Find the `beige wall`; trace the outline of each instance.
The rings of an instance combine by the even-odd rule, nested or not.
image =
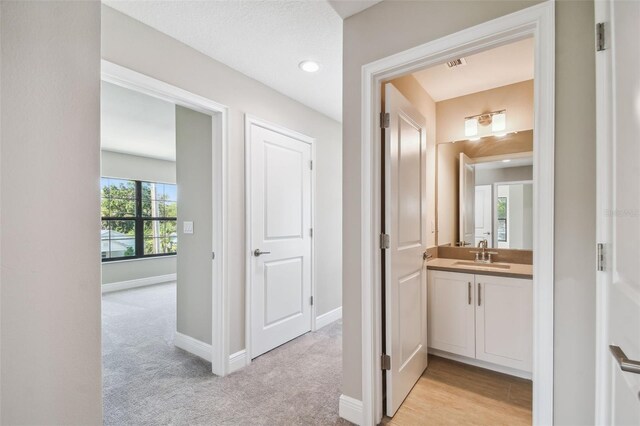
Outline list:
[[[437,143],[452,142],[469,138],[464,135],[464,118],[470,116],[506,109],[506,132],[529,130],[533,129],[533,100],[533,80],[530,80],[442,101],[436,103],[437,123],[437,133],[436,137]],[[491,135],[491,125],[487,126],[478,126],[479,136]]]
[[[4,1],[0,3],[1,63],[1,200],[2,208],[0,245],[2,253],[0,272],[2,288],[0,403],[3,409],[0,423],[10,425],[33,424],[97,425],[102,423],[101,376],[99,191],[100,149],[100,2],[10,2]]]
[[[437,211],[437,237],[436,241],[438,246],[449,244],[454,246],[459,239],[459,226],[458,222],[459,210],[459,154],[464,151],[464,143],[444,143],[437,145],[437,203],[436,207]]]
[[[419,111],[426,118],[427,160],[427,222],[428,235],[427,244],[430,247],[436,245],[435,223],[436,219],[435,193],[436,187],[436,104],[430,96],[412,75],[409,75],[396,79],[391,82]]]
[[[555,253],[555,345],[554,413],[556,424],[592,424],[594,400],[594,337],[595,275],[593,264],[593,247],[595,239],[595,102],[593,1],[558,1],[556,5],[556,132],[555,221],[556,232]],[[367,63],[526,7],[537,2],[515,1],[385,1],[345,20],[343,40],[344,44],[343,105],[344,113],[343,144],[344,200],[343,265],[343,394],[361,399],[361,336],[360,213],[360,144],[361,66]]]
[[[108,7],[103,6],[102,58],[223,104],[230,108],[230,140],[228,154],[229,183],[228,230],[229,239],[228,252],[229,295],[231,316],[230,349],[232,353],[244,348],[244,282],[245,278],[244,169],[244,113],[250,114],[316,138],[316,175],[315,246],[316,266],[315,270],[317,310],[318,316],[342,305],[342,250],[340,237],[342,232],[341,153],[342,139],[341,124],[309,108],[159,32]]]

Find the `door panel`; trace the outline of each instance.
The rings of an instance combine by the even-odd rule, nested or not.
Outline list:
[[[479,185],[475,187],[475,224],[475,237],[474,244],[477,248],[479,241],[486,239],[488,248],[494,247],[492,230],[493,222],[492,185]]]
[[[311,152],[310,144],[253,123],[249,128],[250,158],[250,213],[251,243],[249,249],[252,253],[257,249],[266,253],[251,257],[251,359],[311,330],[311,172],[310,168]]]
[[[475,354],[475,310],[474,275],[469,274],[439,271],[430,271],[428,286],[428,327],[429,347],[473,358]]]
[[[459,212],[460,210],[459,239],[461,245],[471,245],[475,240],[475,216],[474,212],[475,206],[475,166],[470,158],[465,153],[460,153],[459,162]]]
[[[477,296],[476,321],[476,358],[482,360],[526,371],[531,371],[533,345],[533,303],[532,280],[476,275],[476,292]]]
[[[427,366],[427,340],[426,305],[427,301],[426,274],[422,257],[426,247],[426,143],[425,120],[391,83],[385,86],[385,109],[390,115],[390,126],[385,132],[385,233],[390,234],[390,246],[385,255],[386,352],[391,358],[391,369],[386,371],[386,415],[393,415]]]
[[[618,346],[630,360],[640,361],[640,261],[640,212],[640,145],[637,138],[640,133],[640,57],[638,50],[638,24],[640,20],[640,1],[605,1],[596,3],[596,20],[605,24],[605,49],[596,53],[597,86],[598,182],[598,225],[599,241],[603,243],[605,259],[602,272],[598,272],[599,302],[598,324],[600,329],[598,351],[598,423],[620,425],[640,424],[640,374],[622,370],[609,349],[609,345]]]

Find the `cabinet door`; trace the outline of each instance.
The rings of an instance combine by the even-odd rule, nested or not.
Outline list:
[[[532,280],[476,275],[476,358],[482,360],[530,372],[532,361],[533,315],[532,310]]]
[[[475,357],[474,292],[474,275],[469,274],[439,271],[430,271],[428,282],[428,337],[429,347],[469,357]]]

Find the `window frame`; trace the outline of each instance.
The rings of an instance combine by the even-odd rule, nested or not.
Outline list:
[[[177,255],[177,247],[175,252],[148,254],[144,254],[144,226],[145,222],[166,221],[176,221],[176,234],[177,232],[177,217],[158,217],[144,216],[142,206],[142,183],[177,185],[172,183],[145,181],[133,179],[101,176],[101,178],[111,179],[119,179],[134,182],[135,186],[135,216],[101,216],[101,221],[126,221],[124,220],[134,221],[135,231],[134,237],[135,247],[135,254],[131,256],[109,257],[102,257],[101,262],[106,263],[116,261],[131,260],[135,260],[160,257],[173,256]],[[101,204],[102,202],[102,187],[101,189]]]

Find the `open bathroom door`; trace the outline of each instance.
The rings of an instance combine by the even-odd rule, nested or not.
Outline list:
[[[596,58],[597,133],[598,261],[598,305],[597,395],[596,424],[619,425],[640,425],[640,262],[640,167],[640,145],[637,138],[640,133],[640,51],[638,47],[638,25],[640,21],[640,2],[632,1],[596,1],[596,19],[598,34]]]
[[[385,350],[389,360],[386,370],[386,416],[393,416],[420,377],[427,366],[427,271],[422,259],[427,246],[426,187],[426,120],[418,111],[391,83],[385,85],[385,110],[389,115],[389,126],[385,130],[384,232],[389,236],[388,248],[384,250],[385,332]]]
[[[463,153],[460,153],[459,162],[459,215],[460,219],[459,224],[459,237],[460,245],[464,246],[473,244],[475,240],[475,215],[474,211],[475,205],[475,165],[471,159]]]

